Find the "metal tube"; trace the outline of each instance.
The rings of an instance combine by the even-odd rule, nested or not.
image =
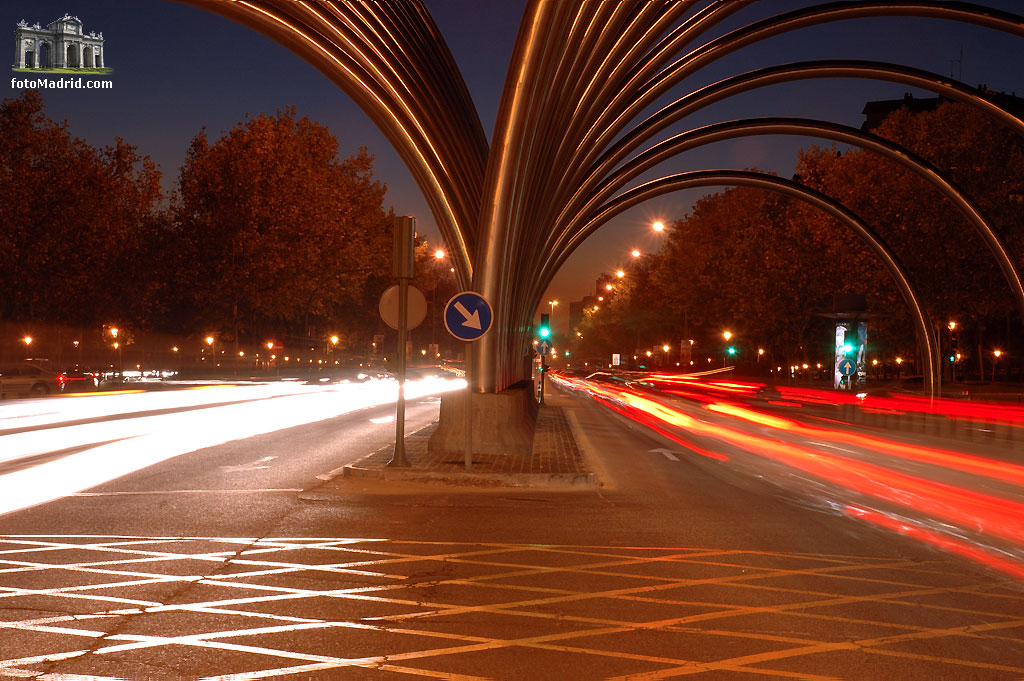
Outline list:
[[[661,178],[627,191],[606,204],[603,208],[587,225],[583,231],[588,235],[618,214],[649,199],[668,193],[694,187],[731,185],[749,186],[785,194],[804,201],[828,213],[848,226],[869,245],[892,276],[910,310],[914,323],[916,336],[929,370],[924,373],[924,389],[931,397],[935,397],[939,387],[939,357],[928,316],[903,267],[896,256],[876,232],[840,203],[814,190],[792,181],[769,175],[747,171],[716,170],[690,172]]]
[[[847,126],[815,120],[788,118],[767,118],[735,121],[710,125],[675,136],[650,147],[621,167],[591,194],[588,202],[562,232],[563,239],[550,246],[551,252],[572,251],[582,242],[578,230],[594,216],[602,202],[608,200],[618,189],[666,159],[700,146],[743,136],[779,134],[812,135],[869,149],[912,170],[950,199],[988,246],[1003,273],[1020,312],[1024,316],[1024,287],[1021,275],[1004,240],[979,207],[939,170],[909,150],[885,139]],[[543,288],[558,271],[548,265],[535,279]]]
[[[406,355],[408,308],[408,291],[410,279],[402,276],[399,280],[399,318],[397,368],[398,396],[396,412],[396,438],[394,455],[387,465],[395,467],[407,467],[411,465],[406,456],[404,437],[405,423],[405,403]]]

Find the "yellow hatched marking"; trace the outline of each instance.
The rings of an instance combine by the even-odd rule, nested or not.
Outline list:
[[[1012,594],[984,592],[984,585],[941,587],[912,583],[915,576],[937,574],[916,563],[875,557],[798,554],[672,547],[533,546],[498,543],[447,543],[348,538],[237,538],[94,536],[90,537],[8,536],[0,541],[16,547],[0,551],[0,598],[37,595],[136,605],[78,616],[45,617],[0,624],[0,628],[30,630],[62,640],[69,636],[97,640],[94,649],[0,662],[0,669],[39,675],[30,666],[80,655],[172,646],[190,646],[286,659],[293,664],[208,679],[238,681],[348,667],[363,667],[455,681],[484,678],[402,666],[401,662],[434,658],[441,661],[466,653],[520,647],[666,665],[665,669],[626,675],[634,679],[656,679],[718,670],[816,680],[828,677],[749,666],[836,650],[851,650],[978,669],[1024,672],[1013,667],[884,650],[878,647],[906,641],[958,636],[1010,643],[998,631],[1024,625],[1019,613],[977,613],[941,603],[918,603],[904,599],[931,595],[975,593],[997,598],[1019,610],[1024,600]],[[268,647],[234,644],[229,639],[327,629],[358,629],[429,638],[452,645],[374,657],[350,658],[303,654]],[[578,644],[607,634],[661,630],[788,644],[786,649],[706,662],[591,648]],[[703,628],[694,625],[753,613],[776,614],[823,622],[839,622],[904,630],[900,633],[851,643]],[[178,611],[238,618],[237,623],[259,625],[165,637],[99,631],[62,626],[68,622]],[[510,639],[413,629],[400,623],[463,614],[492,614],[579,624],[581,629]],[[943,629],[814,613],[815,608],[860,603],[896,604],[1001,618],[1000,622]],[[396,605],[413,609],[409,613],[380,615],[353,621],[332,621],[248,610],[238,606],[296,602],[316,597]],[[644,604],[712,608],[709,612],[637,622],[536,611],[597,598]],[[810,599],[770,606],[735,605],[657,597],[661,590],[712,584]],[[198,584],[221,591],[224,597],[193,603],[154,603],[95,592],[174,582]],[[409,599],[388,592],[427,585],[454,585],[481,589],[480,598],[493,598],[492,588],[528,598],[468,605]],[[129,579],[115,582],[25,590],[1,585],[6,576],[48,570],[63,570]],[[375,578],[382,583],[342,589],[315,590],[260,583],[258,578],[302,571]],[[881,594],[849,595],[771,586],[773,578],[808,576],[886,587]],[[395,567],[416,562],[497,568],[499,572],[457,578],[417,581],[394,571]],[[588,592],[521,583],[522,579],[548,575],[626,581],[628,586]],[[170,575],[138,570],[150,562],[191,560],[212,569],[200,574]],[[25,561],[29,554],[59,556],[69,550],[102,554],[103,559],[66,564]],[[672,565],[710,569],[743,569],[743,573],[696,579],[670,576]],[[782,568],[730,561],[758,557],[814,562],[808,567]],[[654,564],[665,566],[666,575],[632,574],[627,568]],[[195,544],[199,541],[225,550],[188,553],[174,544]],[[303,562],[301,551],[340,558],[327,563]],[[536,564],[541,557],[575,561],[571,565]],[[858,573],[881,568],[895,576],[885,579]],[[441,548],[417,555],[414,548]]]

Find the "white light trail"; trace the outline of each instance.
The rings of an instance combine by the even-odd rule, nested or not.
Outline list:
[[[193,390],[93,396],[76,400],[40,400],[0,407],[0,422],[5,430],[47,423],[52,427],[0,436],[0,463],[82,446],[87,449],[0,476],[0,514],[36,505],[78,492],[183,454],[232,441],[327,419],[369,407],[397,401],[397,383],[390,381],[369,381],[365,383],[321,386],[280,383],[213,390]],[[407,399],[463,388],[466,381],[433,378],[406,382]],[[67,426],[58,424],[89,418],[196,406],[204,408]],[[24,419],[10,416],[21,411]]]

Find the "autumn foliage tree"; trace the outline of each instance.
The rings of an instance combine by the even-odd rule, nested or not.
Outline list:
[[[752,189],[732,188],[705,197],[674,224],[661,251],[649,259],[647,280],[630,271],[607,313],[587,319],[583,338],[602,339],[601,355],[633,347],[634,343],[621,337],[623,327],[636,331],[635,347],[650,347],[686,334],[696,339],[695,354],[719,355],[724,344],[720,333],[729,328],[743,352],[738,361],[750,360],[761,346],[774,364],[787,366],[829,357],[829,321],[819,315],[830,310],[833,293],[866,293],[872,310],[883,315],[870,323],[869,344],[880,355],[913,357],[917,340],[904,302],[889,273],[859,237],[837,221],[805,203]],[[973,361],[969,374],[982,375],[981,357],[990,347],[1021,347],[1020,315],[990,251],[952,203],[918,175],[869,151],[813,147],[801,153],[796,170],[797,180],[840,201],[879,232],[904,265],[939,331],[948,320],[957,320],[963,337],[958,350]],[[1004,236],[1019,267],[1024,265],[1024,142],[1014,133],[967,105],[946,103],[927,113],[897,112],[874,132],[909,148],[949,175],[981,208]],[[658,319],[670,321],[671,331],[643,321],[646,310],[658,310]]]
[[[245,120],[211,145],[204,131],[194,138],[180,173],[178,201],[175,210],[178,247],[179,276],[174,294],[185,301],[184,325],[196,328],[205,325],[229,337],[285,335],[308,337],[325,334],[329,326],[342,333],[366,321],[366,283],[390,266],[391,227],[382,205],[386,187],[373,179],[373,157],[365,150],[339,161],[337,139],[323,126],[307,118],[297,118],[293,107],[271,116],[263,114]]]
[[[97,149],[70,135],[65,124],[54,123],[45,116],[42,98],[37,91],[28,90],[19,98],[4,100],[0,106],[0,291],[0,318],[10,320],[42,320],[79,325],[121,316],[137,296],[135,279],[131,273],[132,256],[136,253],[141,225],[154,215],[161,197],[160,174],[153,163],[119,138],[109,147]]]
[[[904,263],[930,314],[941,328],[949,319],[959,322],[965,341],[958,349],[976,363],[989,343],[1008,347],[1020,330],[1020,315],[1009,293],[1009,288],[988,248],[954,205],[917,175],[869,152],[854,150],[844,153],[814,148],[802,156],[797,170],[803,181],[842,201],[876,228]],[[967,104],[941,103],[934,111],[914,114],[902,109],[892,115],[874,132],[914,151],[948,175],[982,210],[1004,236],[1019,267],[1024,265],[1024,143],[1019,136]],[[838,258],[840,250],[857,263],[850,275],[892,316],[877,325],[897,343],[906,346],[912,342],[904,307],[875,261],[840,238],[824,244],[826,258]],[[819,215],[806,217],[818,229],[830,229],[828,220]]]

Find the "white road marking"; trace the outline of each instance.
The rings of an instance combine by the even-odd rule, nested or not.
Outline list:
[[[656,448],[648,451],[653,452],[662,453],[665,457],[671,461],[679,461],[679,459],[674,455],[673,451],[665,448]]]
[[[192,494],[229,494],[252,493],[295,493],[304,491],[300,488],[264,488],[262,489],[215,489],[173,490],[127,491],[95,492],[81,492],[69,495],[75,497],[134,496]]]
[[[254,461],[244,464],[232,466],[220,466],[220,469],[224,472],[241,472],[269,468],[266,463],[276,458],[275,456],[266,456]]]

